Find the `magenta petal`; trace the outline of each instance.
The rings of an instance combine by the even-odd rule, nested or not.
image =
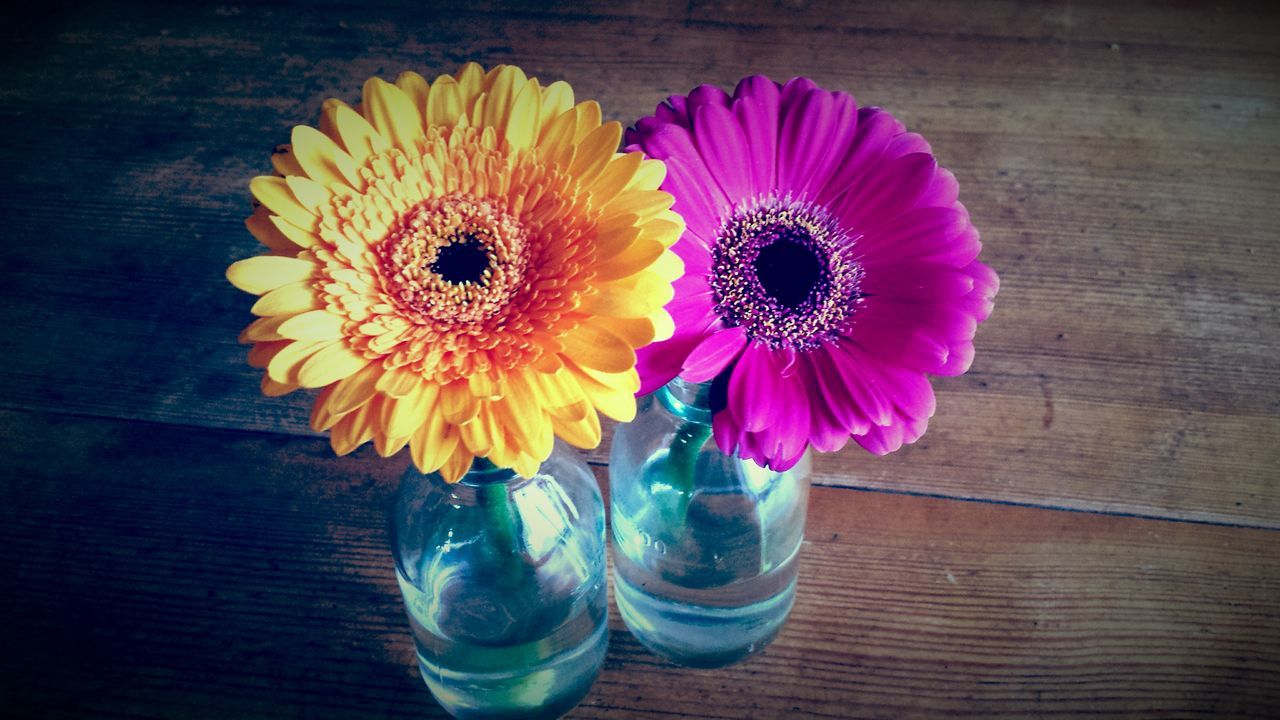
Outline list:
[[[801,75],[790,79],[783,85],[780,91],[780,108],[784,114],[788,112],[790,108],[809,92],[820,88],[810,79]]]
[[[699,105],[694,114],[694,133],[699,151],[705,163],[731,203],[739,199],[754,196],[758,189],[753,186],[753,173],[747,138],[733,113],[721,104],[711,104]]]
[[[857,180],[835,206],[835,213],[845,227],[861,230],[874,227],[900,215],[913,206],[930,184],[937,166],[935,159],[929,154],[920,153],[908,155],[886,163],[879,164],[871,171]]]
[[[957,376],[963,374],[969,370],[975,355],[975,350],[971,341],[966,343],[953,344],[949,349],[948,357],[946,362],[932,371],[934,375],[947,376]]]
[[[769,348],[759,341],[752,341],[743,351],[730,377],[728,392],[728,403],[743,430],[751,433],[765,428],[774,414],[773,405],[776,396],[771,392],[774,379],[769,375],[770,365],[768,360]]]
[[[762,76],[752,76],[741,81],[734,93],[733,111],[747,139],[746,151],[749,155],[753,178],[753,186],[758,193],[763,193],[773,188],[775,183],[776,157],[780,94],[777,84]]]
[[[720,451],[726,454],[732,454],[737,451],[740,441],[741,432],[731,411],[726,409],[715,414],[713,418],[713,436]]]
[[[927,259],[957,267],[963,267],[973,260],[981,249],[976,232],[972,228],[967,214],[961,207],[946,208],[924,208],[912,210],[867,230],[856,244],[868,265],[893,263],[909,259]]]
[[[667,175],[661,187],[675,197],[673,209],[684,218],[689,230],[708,242],[714,239],[722,215],[729,210],[730,204],[718,185],[712,179],[688,132],[678,126],[669,124],[660,128],[650,135],[642,149],[651,156],[666,161]]]
[[[784,193],[790,192],[796,195],[801,193],[816,170],[829,161],[829,148],[826,141],[833,133],[835,107],[830,94],[821,90],[814,90],[805,94],[792,104],[781,121],[778,149],[777,188]]]
[[[809,442],[816,451],[823,452],[835,452],[842,448],[848,441],[850,434],[847,424],[838,420],[836,403],[844,400],[844,394],[833,396],[822,390],[817,364],[820,356],[825,356],[825,350],[820,349],[804,354],[801,361],[801,372],[811,395],[809,404],[810,416]],[[844,415],[853,414],[846,411]]]
[[[920,300],[945,300],[963,297],[974,288],[974,278],[966,272],[940,263],[922,262],[903,262],[886,265],[874,265],[868,262],[864,264],[865,272],[860,289],[865,294]]]
[[[866,432],[872,423],[867,414],[855,401],[855,397],[848,387],[850,382],[846,377],[846,372],[855,372],[850,367],[838,365],[832,354],[840,351],[825,345],[808,353],[813,375],[817,383],[817,387],[825,401],[826,412],[834,422],[847,434],[860,434]]]
[[[928,142],[918,134],[910,132],[904,132],[895,137],[886,147],[881,160],[883,162],[899,158],[909,154],[918,153],[931,154],[932,150]]]
[[[855,441],[865,449],[876,455],[882,456],[895,451],[903,445],[903,428],[899,422],[888,426],[874,426],[865,434],[853,437]]]
[[[818,194],[817,202],[830,206],[838,198],[858,179],[875,166],[892,138],[903,131],[901,124],[888,113],[878,108],[860,108],[856,115],[856,130],[847,150],[835,167],[833,173]]]
[[[701,383],[710,381],[740,354],[747,341],[746,333],[740,325],[707,335],[690,353],[684,362],[680,376],[686,380]]]
[[[797,371],[788,377],[781,376],[780,357],[774,354],[769,357],[777,379],[773,387],[777,399],[774,404],[775,416],[766,428],[770,458],[792,458],[802,453],[808,441],[811,414],[809,399],[804,384],[805,374]]]
[[[873,425],[886,425],[892,421],[892,404],[879,387],[880,382],[879,377],[874,368],[875,360],[857,346],[853,341],[834,343],[828,346],[834,350],[829,355],[840,372],[849,396],[860,411]]]
[[[931,182],[916,203],[916,207],[950,207],[957,203],[959,191],[959,186],[954,174],[942,167],[938,167]]]

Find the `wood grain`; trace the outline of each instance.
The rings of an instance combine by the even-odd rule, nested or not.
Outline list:
[[[412,650],[385,542],[384,513],[403,463],[366,454],[335,460],[320,439],[0,411],[0,429],[15,448],[0,472],[0,542],[9,570],[0,582],[0,601],[23,622],[5,624],[0,667],[0,692],[10,713],[25,717],[440,717],[412,665]],[[1280,701],[1280,564],[1273,532],[820,488],[813,495],[796,609],[782,636],[760,658],[716,672],[679,670],[646,654],[612,612],[610,657],[596,687],[572,717],[887,718],[952,716],[1017,717],[1080,714],[1145,717],[1265,717]]]
[[[941,160],[961,177],[964,199],[986,239],[985,257],[1004,278],[996,313],[979,334],[977,361],[967,377],[937,380],[941,411],[924,443],[884,462],[852,449],[820,460],[818,482],[1280,528],[1280,365],[1275,360],[1280,327],[1279,208],[1276,204],[1280,62],[1273,43],[1276,17],[1246,6],[1214,9],[1001,3],[968,4],[632,3],[600,5],[484,4],[459,12],[415,4],[192,7],[88,4],[42,20],[36,31],[13,32],[0,86],[0,127],[10,146],[0,208],[6,218],[0,343],[15,350],[0,369],[0,407],[306,434],[308,394],[265,402],[234,338],[251,302],[221,279],[226,264],[257,251],[240,222],[248,207],[247,183],[295,123],[312,121],[324,96],[354,99],[365,76],[411,68],[442,72],[467,59],[520,63],[544,77],[564,77],[624,122],[648,111],[663,96],[707,81],[727,86],[747,72],[805,74],[892,110],[932,140]]]

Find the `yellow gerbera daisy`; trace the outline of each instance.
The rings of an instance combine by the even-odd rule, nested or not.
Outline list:
[[[596,102],[577,103],[564,81],[544,87],[514,66],[499,66],[488,72],[470,63],[453,76],[443,75],[430,83],[416,73],[403,73],[393,85],[374,77],[364,84],[362,104],[354,108],[332,98],[325,102],[318,128],[295,126],[288,150],[272,157],[280,177],[257,177],[249,185],[260,206],[247,221],[248,229],[272,252],[231,264],[226,276],[237,287],[260,297],[251,310],[258,317],[240,336],[253,345],[249,363],[265,370],[262,391],[274,397],[301,388],[323,388],[313,408],[312,427],[329,431],[334,451],[344,455],[370,439],[385,457],[408,445],[416,467],[456,482],[479,456],[529,476],[550,453],[555,434],[584,449],[598,444],[601,432],[597,411],[623,422],[634,416],[635,348],[670,335],[672,324],[664,310],[682,263],[668,249],[684,231],[669,194],[659,191],[665,166],[638,153],[618,154],[621,126],[603,122]]]

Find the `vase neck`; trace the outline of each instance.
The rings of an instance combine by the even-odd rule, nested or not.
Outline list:
[[[682,420],[710,425],[712,418],[710,407],[711,383],[694,383],[678,377],[668,383],[658,391],[658,398],[666,409]]]

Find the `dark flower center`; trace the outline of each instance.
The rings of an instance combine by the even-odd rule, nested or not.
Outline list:
[[[436,258],[429,268],[447,282],[457,285],[468,283],[479,283],[485,272],[490,266],[490,259],[488,251],[482,243],[468,236],[463,236],[450,244],[442,247],[438,250]]]
[[[710,282],[716,302],[715,309],[727,326],[742,326],[751,339],[762,341],[775,348],[812,349],[824,341],[838,337],[849,325],[860,296],[861,267],[854,254],[854,241],[822,206],[787,198],[767,197],[741,205],[724,220],[713,246]]]
[[[811,249],[788,238],[783,238],[761,248],[754,262],[756,275],[765,292],[777,300],[779,304],[788,309],[796,309],[809,298],[820,278],[821,268],[817,258]]]

